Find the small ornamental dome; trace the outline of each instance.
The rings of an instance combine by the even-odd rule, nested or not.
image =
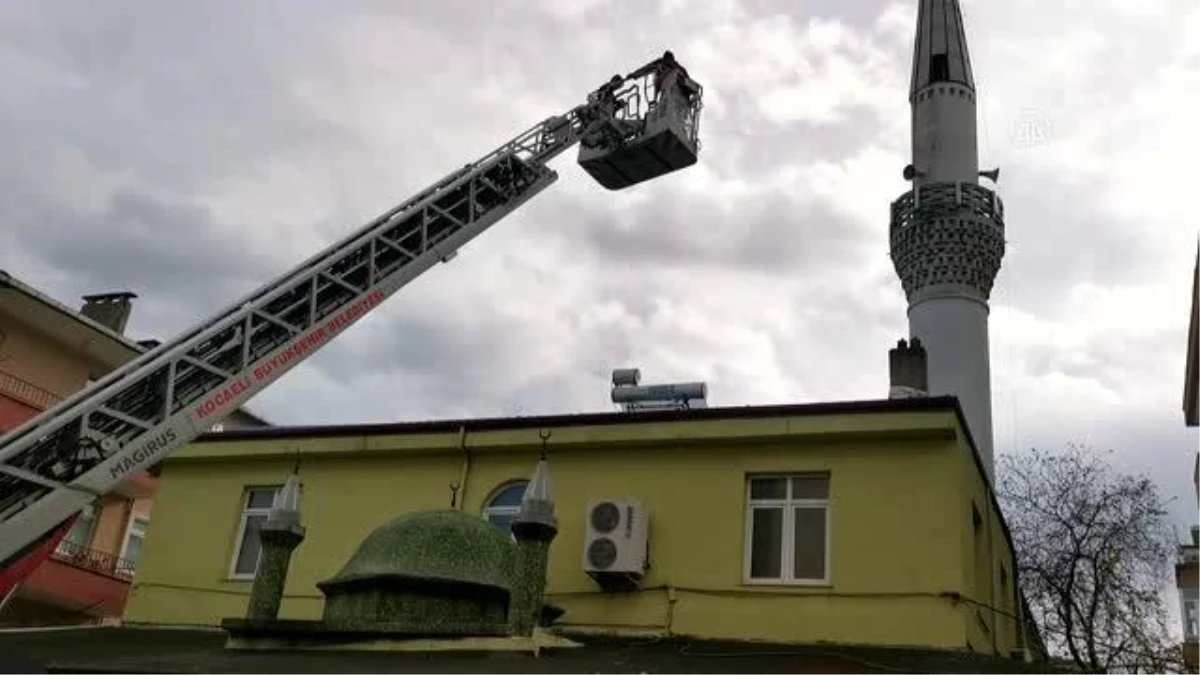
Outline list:
[[[358,579],[380,576],[408,577],[415,580],[448,581],[492,587],[508,591],[514,552],[510,537],[483,518],[457,510],[439,510],[410,513],[393,519],[366,537],[350,560],[336,576],[322,585],[343,584]]]
[[[326,597],[324,623],[331,628],[413,633],[472,634],[503,633],[516,551],[510,537],[482,518],[455,509],[412,513],[401,516],[376,529],[364,540],[350,560],[334,578],[317,584]]]

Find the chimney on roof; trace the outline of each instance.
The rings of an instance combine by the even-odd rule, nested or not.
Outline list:
[[[890,389],[888,398],[910,398],[928,396],[927,354],[919,339],[915,337],[910,342],[900,339],[896,347],[889,351]]]
[[[123,334],[131,312],[132,304],[132,299],[138,297],[133,292],[118,292],[83,296],[84,303],[80,311],[81,314],[109,328],[119,334]]]

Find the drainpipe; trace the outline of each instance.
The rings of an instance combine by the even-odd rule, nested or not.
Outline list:
[[[986,506],[985,511],[986,517],[985,528],[988,550],[988,555],[989,605],[991,609],[992,622],[991,627],[991,638],[993,650],[993,655],[999,655],[998,648],[998,635],[999,631],[998,616],[996,605],[996,583],[993,533],[991,516],[992,512],[991,485],[985,485],[987,493],[985,497]]]
[[[457,504],[459,511],[465,508],[465,500],[471,460],[471,455],[466,443],[466,438],[467,434],[465,425],[461,425],[460,430],[459,447],[463,454],[463,458],[458,486]]]
[[[672,585],[667,585],[667,609],[665,625],[665,635],[670,638],[673,634],[673,625],[675,606],[677,601],[676,588]]]

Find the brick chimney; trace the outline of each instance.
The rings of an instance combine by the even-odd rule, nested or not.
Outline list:
[[[923,397],[928,395],[927,354],[919,339],[914,337],[909,344],[903,339],[899,340],[897,347],[889,350],[890,385],[889,398],[906,398]]]
[[[81,314],[109,328],[119,334],[123,334],[131,312],[132,304],[132,299],[138,297],[133,292],[118,292],[83,296],[84,303],[80,311]]]

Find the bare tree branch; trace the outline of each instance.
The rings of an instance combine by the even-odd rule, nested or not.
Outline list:
[[[1000,456],[998,467],[998,492],[1016,548],[1020,582],[1033,618],[1042,626],[1048,648],[1072,661],[1083,672],[1161,672],[1182,667],[1178,646],[1171,642],[1162,591],[1167,587],[1174,541],[1166,522],[1164,503],[1153,482],[1142,476],[1125,475],[1112,469],[1101,452],[1071,444],[1063,452],[1051,453],[1035,449],[1023,454]]]

